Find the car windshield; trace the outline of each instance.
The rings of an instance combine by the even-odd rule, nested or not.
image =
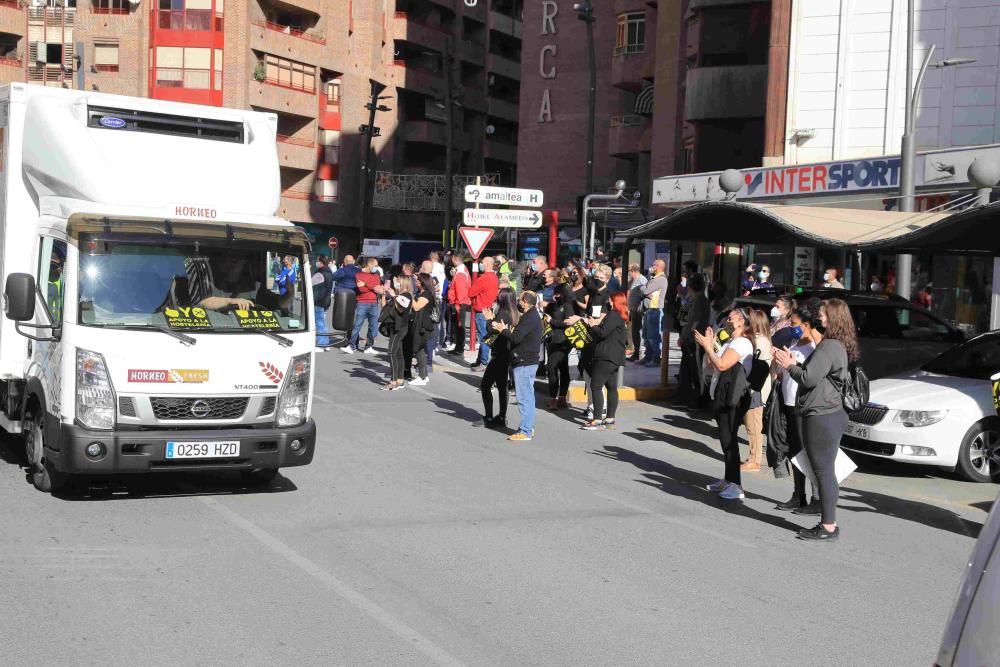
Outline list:
[[[90,326],[142,328],[167,328],[179,331],[238,331],[248,329],[262,329],[274,331],[303,331],[307,326],[300,258],[287,253],[289,248],[276,245],[196,241],[156,245],[142,242],[93,240],[83,238],[81,242],[78,323]]]
[[[925,364],[921,369],[931,373],[956,377],[987,380],[994,374],[1000,370],[1000,337],[993,335],[977,339],[950,349]]]

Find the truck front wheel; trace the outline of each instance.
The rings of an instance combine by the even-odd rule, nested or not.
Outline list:
[[[35,488],[42,492],[57,493],[66,488],[70,480],[69,475],[56,471],[46,459],[44,454],[45,422],[44,414],[38,407],[24,415],[23,429],[26,455],[28,463],[28,473]]]

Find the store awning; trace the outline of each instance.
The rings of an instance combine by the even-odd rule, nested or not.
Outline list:
[[[1000,255],[1000,201],[986,206],[972,208],[957,212],[894,237],[873,241],[865,245],[865,249],[880,251],[909,252],[933,251],[938,254],[979,254]]]
[[[907,213],[830,207],[743,203],[732,201],[714,201],[687,206],[662,219],[618,233],[619,238],[656,238],[690,241],[712,241],[732,243],[758,243],[813,246],[834,248],[866,246],[877,244],[892,245],[893,240],[914,235],[953,216],[946,213]]]

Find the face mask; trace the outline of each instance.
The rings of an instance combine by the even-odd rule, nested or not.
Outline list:
[[[877,283],[872,283],[870,286],[871,291],[872,291],[876,292],[881,290],[881,286]]]
[[[765,281],[767,278],[769,274],[766,272],[762,271],[758,273],[758,276],[761,281]]]
[[[822,334],[824,334],[826,330],[826,327],[821,322],[817,321],[818,322],[814,322],[813,327],[815,330]]]
[[[794,326],[789,329],[794,339],[801,339],[803,336],[803,330],[801,326]]]
[[[776,306],[771,309],[770,314],[771,318],[774,319],[778,319],[781,317],[781,313],[780,309]]]

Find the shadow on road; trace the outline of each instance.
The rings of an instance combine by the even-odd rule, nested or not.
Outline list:
[[[840,491],[840,500],[838,510],[849,512],[878,514],[915,522],[932,528],[943,530],[974,538],[978,537],[982,524],[970,521],[949,510],[930,504],[869,491],[842,487]],[[844,505],[844,500],[860,503],[865,506]]]
[[[83,477],[74,480],[71,489],[56,497],[66,501],[93,501],[130,500],[150,498],[184,498],[202,496],[285,493],[299,490],[293,482],[279,473],[269,484],[246,483],[239,474],[178,473],[160,474],[151,474],[119,476],[112,479]]]
[[[717,427],[710,421],[704,421],[687,416],[678,414],[666,414],[662,417],[654,418],[654,421],[660,422],[669,426],[693,432],[713,439],[717,437]]]
[[[623,432],[623,435],[641,442],[656,441],[661,441],[667,444],[718,460],[722,460],[721,452],[717,452],[709,445],[702,441],[683,437],[653,429],[639,427],[636,432]]]
[[[468,422],[476,422],[482,420],[482,415],[480,411],[449,399],[435,396],[431,398],[432,403],[439,408],[441,413]]]
[[[595,450],[592,454],[614,460],[629,463],[646,472],[638,482],[661,490],[668,494],[699,502],[726,512],[751,518],[784,530],[797,531],[803,527],[777,515],[765,514],[749,507],[744,503],[723,500],[706,489],[707,485],[716,481],[713,477],[678,467],[661,460],[649,458],[627,449],[606,445],[603,450]],[[745,491],[748,498],[757,499],[775,503],[774,499]]]

